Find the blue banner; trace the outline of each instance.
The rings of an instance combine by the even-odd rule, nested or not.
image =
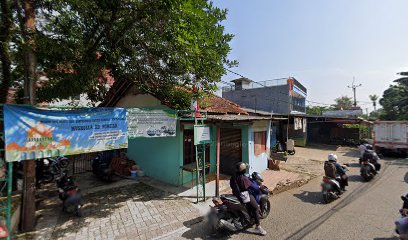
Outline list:
[[[70,155],[93,152],[125,148],[128,146],[126,109],[120,108],[91,108],[75,110],[55,110],[13,105],[4,105],[3,111],[4,115],[6,158],[7,162],[65,155]]]

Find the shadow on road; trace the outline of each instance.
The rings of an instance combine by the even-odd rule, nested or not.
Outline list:
[[[348,179],[350,183],[351,182],[364,182],[364,179],[359,175],[350,175]]]
[[[198,218],[191,220],[187,221],[183,223],[185,227],[189,228],[189,230],[188,230],[182,234],[182,237],[186,239],[228,239],[230,238],[230,234],[226,231],[222,231],[214,233],[211,229],[207,220],[208,219],[203,219],[203,217],[198,217]]]
[[[375,238],[372,240],[399,240],[399,238],[397,237],[391,237],[387,238]]]
[[[322,193],[320,192],[313,192],[305,191],[299,194],[295,194],[292,196],[294,196],[306,203],[309,203],[314,205],[319,204],[323,204],[322,197]]]

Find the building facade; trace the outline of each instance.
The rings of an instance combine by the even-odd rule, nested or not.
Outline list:
[[[222,88],[222,97],[238,104],[243,107],[272,113],[283,114],[306,114],[306,105],[307,89],[299,82],[294,78],[282,79],[259,82],[255,82],[246,78],[240,78],[232,81],[234,85]]]

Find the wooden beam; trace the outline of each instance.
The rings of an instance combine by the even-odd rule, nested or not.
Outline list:
[[[220,170],[220,126],[217,126],[216,131],[216,191],[215,196],[218,197],[219,197],[220,193],[219,192]]]

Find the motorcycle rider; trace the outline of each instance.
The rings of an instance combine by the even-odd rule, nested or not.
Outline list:
[[[379,161],[379,157],[378,156],[373,149],[371,145],[367,146],[362,158],[362,160],[367,161],[368,161],[371,166],[372,164],[373,170],[375,173],[380,170],[381,166],[381,164],[377,161]]]
[[[340,189],[343,191],[346,191],[345,187],[348,186],[348,177],[344,168],[338,163],[337,162],[337,156],[334,154],[332,153],[328,155],[328,161],[325,162],[325,170],[327,164],[333,164],[335,168],[335,178],[338,179],[340,185]],[[333,176],[327,176],[329,177],[333,178]],[[325,174],[327,175],[327,173]]]
[[[252,184],[251,180],[245,175],[248,165],[242,162],[238,162],[236,166],[236,172],[234,176],[230,180],[230,185],[232,189],[233,195],[243,204],[241,196],[242,192],[248,191]],[[256,226],[255,229],[256,233],[263,235],[267,234],[265,230],[260,226],[260,211],[259,206],[255,198],[252,194],[249,194],[250,201],[245,204],[248,210],[254,218]]]

